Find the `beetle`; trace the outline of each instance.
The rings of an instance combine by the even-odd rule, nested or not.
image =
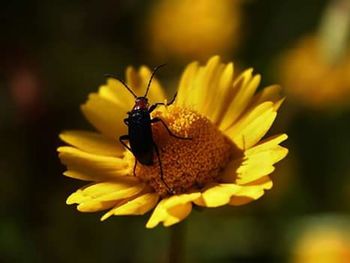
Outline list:
[[[119,139],[120,143],[133,153],[135,160],[133,171],[134,176],[137,174],[135,173],[137,162],[139,162],[143,165],[150,166],[154,164],[154,153],[156,153],[160,168],[160,177],[167,189],[168,193],[174,194],[174,191],[169,187],[165,181],[162,166],[159,149],[153,138],[152,128],[152,124],[160,122],[165,128],[170,136],[179,139],[190,140],[191,138],[180,137],[173,133],[162,119],[158,117],[151,118],[151,114],[159,105],[168,106],[174,103],[177,93],[174,96],[170,102],[165,104],[161,102],[156,103],[150,106],[147,97],[151,84],[156,72],[162,67],[166,65],[164,64],[155,67],[149,80],[145,94],[142,96],[137,96],[127,84],[116,76],[112,74],[105,74],[106,77],[110,77],[120,81],[123,85],[135,98],[135,103],[131,111],[127,112],[128,117],[124,119],[124,123],[128,126],[128,134],[120,136]],[[129,140],[129,145],[125,142]]]

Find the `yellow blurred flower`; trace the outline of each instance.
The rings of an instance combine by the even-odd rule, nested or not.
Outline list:
[[[241,17],[240,12],[240,0],[222,0],[218,1],[204,0],[159,0],[151,11],[146,42],[150,44],[150,47],[154,54],[163,57],[170,57],[187,60],[195,59],[207,59],[211,54],[216,53],[224,55],[233,50],[237,45],[239,41],[239,35],[238,30],[240,26]]]
[[[67,131],[60,134],[61,139],[72,146],[58,147],[59,157],[68,170],[64,174],[69,177],[93,182],[68,196],[67,204],[78,204],[77,209],[82,212],[93,212],[110,209],[101,219],[104,220],[113,215],[141,215],[155,208],[146,226],[151,229],[162,222],[165,227],[179,222],[190,214],[193,204],[205,207],[216,207],[226,205],[240,205],[248,203],[261,197],[265,190],[272,188],[272,182],[268,175],[273,172],[275,163],[284,158],[289,151],[278,144],[287,139],[285,134],[277,135],[261,140],[273,124],[282,101],[279,95],[280,86],[270,86],[255,94],[260,82],[260,76],[252,74],[253,69],[248,69],[234,79],[234,68],[232,63],[222,64],[219,57],[212,57],[204,67],[195,62],[189,64],[183,73],[179,85],[177,98],[173,106],[161,106],[151,115],[163,119],[172,132],[183,137],[191,137],[191,140],[181,140],[170,136],[162,125],[152,124],[153,138],[160,150],[164,181],[160,177],[160,168],[156,156],[154,165],[148,166],[138,164],[133,177],[134,156],[117,141],[118,136],[128,133],[123,120],[134,105],[134,99],[120,83],[113,79],[108,79],[107,84],[100,87],[97,93],[90,94],[89,99],[81,108],[85,116],[99,132],[75,131]],[[142,94],[151,75],[150,69],[143,66],[137,71],[130,67],[126,70],[126,81],[136,94]],[[159,81],[154,80],[148,96],[151,102],[164,101],[165,97]],[[177,193],[169,195],[164,182]]]
[[[335,107],[350,102],[350,50],[337,61],[333,62],[329,61],[323,51],[320,39],[313,36],[308,36],[300,41],[296,47],[288,52],[282,59],[281,68],[281,81],[284,86],[289,97],[306,106],[318,109],[329,107]]]
[[[348,229],[333,225],[325,225],[316,222],[304,232],[297,242],[293,252],[292,263],[350,263],[350,235]]]

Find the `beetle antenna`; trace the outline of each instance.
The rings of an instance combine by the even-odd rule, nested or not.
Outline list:
[[[133,98],[137,98],[137,96],[132,90],[123,80],[119,79],[116,75],[112,74],[104,74],[104,76],[108,78],[112,78],[117,80],[124,85],[127,90],[135,97]]]
[[[162,67],[166,65],[167,64],[162,64],[158,66],[154,68],[154,69],[150,78],[149,83],[148,83],[146,92],[144,96],[145,97],[147,97],[148,92],[152,81],[154,77],[156,72]]]

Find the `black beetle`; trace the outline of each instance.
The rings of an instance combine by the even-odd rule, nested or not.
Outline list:
[[[128,117],[124,119],[124,123],[128,126],[128,135],[123,135],[119,137],[119,141],[130,151],[132,152],[135,157],[135,161],[133,173],[135,173],[137,162],[139,162],[143,165],[149,166],[154,164],[153,158],[155,152],[157,156],[160,167],[160,176],[169,193],[174,194],[174,192],[167,184],[164,180],[163,172],[159,150],[153,139],[152,128],[152,123],[161,122],[168,132],[170,136],[172,136],[178,139],[192,139],[177,136],[169,129],[164,121],[160,117],[151,118],[151,114],[156,108],[158,106],[162,105],[169,106],[175,101],[177,93],[176,93],[171,101],[167,104],[159,102],[149,106],[147,95],[153,78],[158,69],[165,65],[157,66],[153,71],[147,86],[146,92],[144,96],[138,97],[124,81],[112,74],[107,74],[104,76],[114,78],[122,83],[135,98],[135,104],[133,108],[129,113],[127,111]],[[124,141],[129,141],[130,146],[128,146]]]

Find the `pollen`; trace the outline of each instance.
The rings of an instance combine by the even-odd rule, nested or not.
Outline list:
[[[233,143],[222,133],[205,117],[190,109],[173,106],[169,106],[160,111],[156,111],[152,117],[157,117],[161,118],[172,133],[179,137],[188,139],[176,138],[170,134],[161,122],[154,123],[152,127],[153,133],[153,138],[159,150],[159,160],[155,151],[154,156],[154,164],[149,166],[143,165],[138,163],[135,172],[137,177],[149,185],[159,194],[163,196],[169,194],[169,189],[176,194],[187,192],[188,190],[201,188],[209,182],[216,181],[222,169],[226,166],[234,151]],[[161,175],[160,165],[162,167],[163,177]]]

